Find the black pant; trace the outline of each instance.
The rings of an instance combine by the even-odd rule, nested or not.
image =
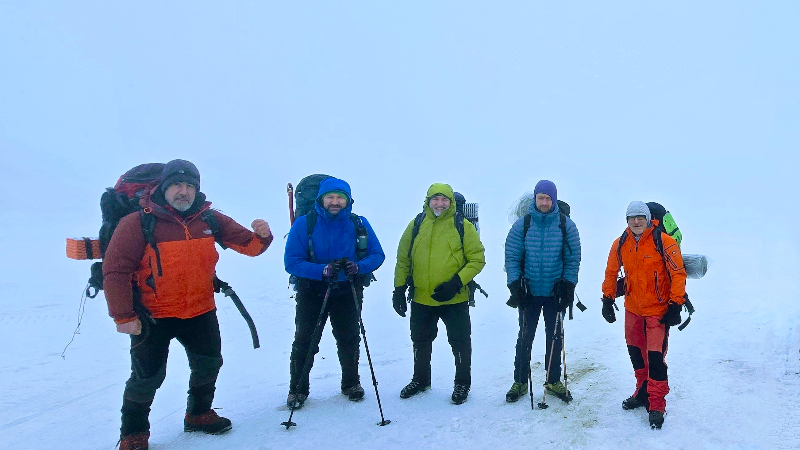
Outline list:
[[[316,339],[311,342],[322,308],[323,301],[329,285],[320,281],[301,279],[297,285],[295,326],[295,335],[290,358],[290,392],[309,393],[309,373],[313,362],[313,358],[319,351],[319,344],[326,321],[329,315],[334,337],[336,341],[338,356],[342,370],[341,388],[345,389],[360,383],[358,365],[360,350],[359,317],[353,297],[353,288],[349,281],[332,283],[326,306],[326,312],[320,325]],[[356,283],[356,295],[360,307],[363,297],[363,287]],[[301,373],[310,350],[311,356],[308,372]]]
[[[189,319],[167,318],[157,319],[155,324],[143,323],[144,328],[142,334],[131,337],[131,375],[126,384],[123,401],[121,435],[125,435],[149,430],[149,410],[156,392],[165,379],[170,340],[176,338],[184,346],[190,365],[190,374],[187,407],[187,414],[198,415],[209,410],[213,401],[216,380],[223,362],[221,354],[221,340],[216,310]]]
[[[414,351],[414,372],[413,379],[425,385],[430,384],[431,378],[431,363],[432,343],[438,335],[438,320],[441,319],[445,325],[449,342],[455,359],[455,384],[471,386],[471,323],[469,313],[469,307],[467,302],[455,304],[436,306],[427,306],[412,301],[411,307],[410,328]]]
[[[557,313],[555,297],[540,297],[528,296],[519,307],[519,331],[516,346],[516,352],[514,372],[514,382],[526,383],[530,370],[531,349],[538,323],[540,314],[544,317],[546,335],[545,370],[551,365],[547,375],[547,382],[555,382],[560,380],[561,374],[561,363],[562,341],[560,335],[554,336]],[[551,362],[551,348],[553,349]],[[562,323],[559,328],[563,327]]]

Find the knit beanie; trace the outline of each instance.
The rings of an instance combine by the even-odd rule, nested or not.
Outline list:
[[[162,181],[160,185],[161,191],[164,192],[173,184],[183,182],[195,186],[196,190],[200,191],[200,175],[196,166],[192,163],[188,161],[179,159],[175,159],[166,164],[162,172]]]
[[[626,212],[626,221],[628,217],[639,216],[645,216],[648,226],[648,228],[651,220],[651,215],[650,211],[648,207],[644,202],[640,201],[632,201],[628,206]]]
[[[549,195],[554,205],[557,203],[557,189],[555,185],[552,181],[546,180],[540,180],[536,185],[534,191],[534,196],[540,193]]]

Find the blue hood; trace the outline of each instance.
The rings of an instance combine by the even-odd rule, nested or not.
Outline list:
[[[315,208],[320,217],[322,217],[328,220],[345,220],[349,218],[352,208],[353,201],[350,186],[346,181],[332,177],[324,180],[320,185],[319,193],[315,204]],[[332,191],[342,191],[346,193],[349,200],[347,206],[343,209],[335,216],[330,215],[322,206],[322,197]]]

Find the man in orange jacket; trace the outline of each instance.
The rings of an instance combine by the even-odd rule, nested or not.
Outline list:
[[[165,379],[169,342],[175,337],[185,347],[191,369],[184,430],[217,434],[230,430],[231,420],[219,416],[211,409],[217,376],[222,365],[221,340],[214,298],[215,266],[219,257],[215,245],[214,227],[223,243],[237,252],[250,256],[259,255],[267,249],[273,238],[266,220],[257,219],[252,222],[253,231],[248,230],[229,217],[211,209],[200,190],[200,174],[193,163],[183,160],[174,160],[165,165],[160,181],[140,203],[144,210],[127,215],[121,219],[109,243],[103,262],[104,288],[110,316],[114,319],[118,332],[131,335],[131,376],[126,383],[123,400],[120,450],[139,450],[148,448],[150,407],[157,390]]]
[[[649,209],[645,203],[635,200],[627,207],[626,216],[628,226],[622,236],[614,241],[609,254],[602,287],[603,317],[610,323],[616,321],[614,299],[623,293],[618,293],[617,278],[620,269],[624,267],[624,280],[620,285],[625,295],[625,337],[636,380],[636,388],[633,395],[622,402],[623,409],[628,410],[644,406],[649,412],[649,421],[652,428],[660,429],[664,422],[665,398],[669,390],[665,357],[668,346],[669,327],[680,324],[680,312],[685,300],[686,271],[677,241],[652,224]]]

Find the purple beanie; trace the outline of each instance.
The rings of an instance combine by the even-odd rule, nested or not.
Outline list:
[[[540,193],[549,195],[554,205],[557,203],[557,190],[555,185],[552,181],[546,180],[540,180],[536,185],[534,191],[534,196]]]

